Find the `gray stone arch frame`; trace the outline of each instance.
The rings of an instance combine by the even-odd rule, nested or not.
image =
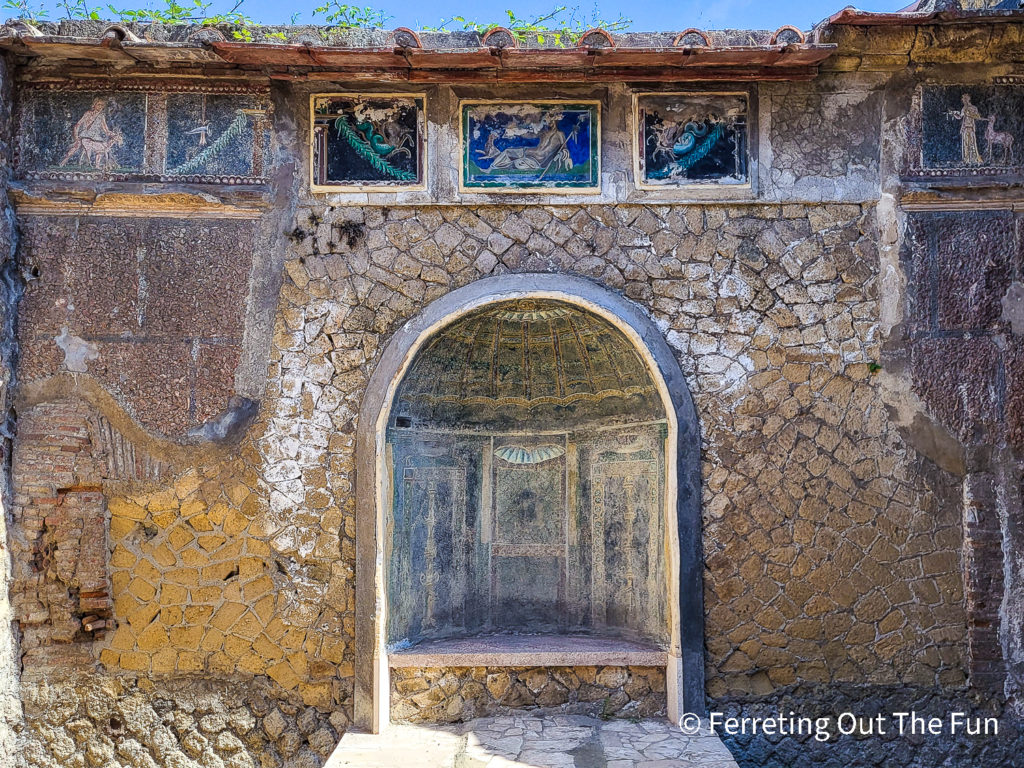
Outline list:
[[[385,515],[388,507],[389,477],[384,462],[384,432],[397,388],[417,352],[434,333],[462,316],[493,302],[525,298],[548,298],[573,304],[606,318],[630,338],[658,386],[670,424],[666,464],[676,470],[667,472],[666,515],[670,636],[667,671],[668,716],[675,722],[684,713],[704,714],[704,622],[702,578],[700,436],[696,412],[683,373],[658,327],[639,305],[587,279],[565,275],[525,273],[486,277],[436,299],[410,320],[391,338],[368,382],[360,410],[356,438],[356,593],[354,718],[356,727],[378,733],[389,721],[389,672],[386,643]]]

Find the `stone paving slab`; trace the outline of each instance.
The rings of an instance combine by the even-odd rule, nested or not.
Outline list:
[[[690,737],[666,720],[608,721],[577,715],[511,715],[478,719],[455,725],[421,725],[391,724],[384,734],[372,735],[350,732],[345,734],[324,768],[738,768],[735,760],[717,737],[707,733]]]

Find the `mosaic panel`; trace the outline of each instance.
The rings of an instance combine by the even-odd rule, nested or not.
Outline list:
[[[600,188],[600,107],[599,102],[461,102],[461,163],[460,187],[463,191],[512,192],[598,192]]]
[[[266,91],[252,88],[212,87],[208,89],[155,90],[150,86],[125,86],[114,90],[104,85],[83,83],[75,89],[27,88],[20,110],[17,167],[20,176],[28,179],[176,181],[225,184],[258,183],[265,180],[270,146],[269,100]]]
[[[704,184],[749,184],[749,156],[747,122],[748,101],[745,93],[661,93],[657,94],[639,94],[635,95],[637,183],[642,188],[657,188]]]
[[[312,97],[312,183],[314,191],[423,189],[425,181],[425,96],[404,94],[320,94]]]
[[[953,86],[924,86],[918,94],[915,115],[916,142],[919,148],[912,159],[911,175],[953,177],[1019,175],[1024,169],[1024,81],[1016,82],[1016,78],[997,78],[997,83],[990,85]]]

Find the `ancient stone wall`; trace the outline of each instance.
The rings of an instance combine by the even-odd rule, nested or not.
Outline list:
[[[666,709],[665,668],[608,666],[604,667],[470,667],[415,669],[396,668],[391,674],[391,716],[394,722],[459,722],[475,718],[510,713],[524,708],[604,717],[665,717]]]
[[[338,206],[306,191],[308,87],[275,86],[269,193],[241,216],[225,194],[192,216],[136,189],[134,212],[103,213],[99,194],[90,211],[19,188],[20,260],[31,279],[20,312],[20,363],[10,540],[26,720],[20,750],[29,765],[259,765],[319,765],[352,716],[355,573],[354,434],[366,382],[390,337],[434,299],[487,275],[532,272],[576,274],[632,299],[651,315],[676,353],[697,406],[702,442],[707,694],[713,708],[838,710],[966,707],[1002,716],[1024,683],[1021,576],[1012,552],[1024,547],[1020,524],[1023,229],[1018,212],[955,211],[944,195],[912,189],[915,87],[902,72],[968,32],[884,30],[876,51],[845,29],[832,34],[844,47],[817,82],[759,85],[759,199],[703,204],[503,203]],[[648,670],[459,668],[394,672],[393,712],[398,719],[430,721],[497,712],[513,706],[573,707],[604,715],[657,714],[664,705],[664,679]],[[940,749],[974,764],[1005,764],[1021,740],[1008,714],[1005,740],[939,745],[844,742],[831,752],[815,741],[733,740],[743,765],[934,765]],[[609,157],[626,157],[625,89],[613,88],[607,104],[622,122],[610,129]],[[454,115],[455,91],[440,89],[433,117]],[[985,56],[1014,47],[1014,32],[1002,30]],[[918,195],[910,212],[898,200],[908,190]],[[0,227],[0,246],[13,243],[13,229]]]

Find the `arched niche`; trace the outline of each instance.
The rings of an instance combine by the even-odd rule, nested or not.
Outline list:
[[[703,710],[703,622],[699,498],[699,431],[684,377],[659,330],[639,306],[586,280],[562,275],[520,274],[484,279],[439,298],[393,336],[370,379],[359,417],[357,446],[355,717],[357,726],[376,732],[388,722],[389,667],[407,648],[482,637],[494,648],[517,637],[596,638],[660,649],[667,670],[669,717]]]

